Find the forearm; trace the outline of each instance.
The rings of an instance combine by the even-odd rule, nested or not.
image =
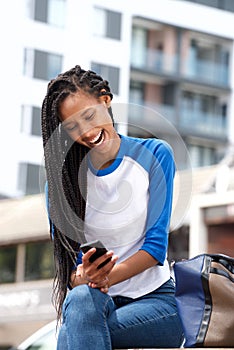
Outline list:
[[[111,271],[108,276],[109,282],[109,286],[111,286],[124,281],[134,276],[155,265],[158,263],[156,259],[153,258],[150,254],[143,250],[139,250],[139,251],[124,261],[120,263],[115,265]]]

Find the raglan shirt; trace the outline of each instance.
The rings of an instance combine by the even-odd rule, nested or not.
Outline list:
[[[87,242],[99,238],[109,250],[113,250],[118,257],[118,264],[139,250],[145,250],[159,262],[154,266],[131,278],[109,288],[109,294],[113,296],[119,295],[136,298],[153,291],[169,279],[170,273],[167,259],[168,233],[172,203],[173,183],[175,168],[172,149],[166,142],[158,139],[142,139],[119,135],[121,139],[120,148],[115,160],[109,167],[102,170],[96,170],[89,159],[88,180],[88,189],[85,222],[85,234]],[[49,214],[48,184],[46,183],[45,190],[48,213]],[[82,252],[77,255],[77,265],[82,263]],[[49,216],[51,231],[53,238],[53,224]]]
[[[85,235],[87,242],[99,238],[104,245],[118,256],[118,264],[140,250],[145,250],[159,262],[154,266],[131,278],[109,288],[109,294],[113,296],[119,295],[136,298],[152,291],[159,287],[171,277],[167,259],[168,234],[172,204],[173,182],[175,168],[172,149],[165,141],[152,138],[145,139],[119,135],[121,139],[120,149],[113,163],[107,168],[100,170],[96,170],[89,159],[88,180],[88,186],[85,221]]]

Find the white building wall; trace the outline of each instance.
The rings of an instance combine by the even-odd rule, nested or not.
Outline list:
[[[92,61],[120,67],[120,92],[118,96],[114,96],[113,102],[117,111],[116,119],[127,122],[124,108],[128,100],[130,65],[130,47],[132,16],[138,16],[173,25],[234,40],[234,17],[233,13],[178,0],[137,1],[133,2],[124,0],[115,1],[103,0],[91,0],[87,1],[67,0],[66,28],[55,27],[31,20],[28,16],[30,9],[30,0],[8,0],[4,5],[4,11],[0,11],[1,47],[0,65],[1,69],[1,103],[0,154],[1,162],[0,185],[0,193],[12,196],[22,195],[17,189],[18,179],[18,163],[22,160],[40,164],[42,156],[42,144],[33,137],[20,135],[21,119],[21,104],[31,104],[40,107],[46,92],[47,82],[27,78],[23,74],[24,47],[29,47],[40,50],[47,51],[64,55],[63,71],[69,69],[78,63],[87,70]],[[94,30],[93,9],[94,5],[122,13],[122,26],[121,41],[102,38],[93,35]],[[231,80],[232,98],[230,105],[229,137],[232,143],[234,138],[234,73],[232,68]],[[122,124],[122,132],[126,132],[126,128]]]

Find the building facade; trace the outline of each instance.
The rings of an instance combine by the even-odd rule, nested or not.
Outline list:
[[[51,246],[49,240],[46,213],[41,195],[32,198],[27,195],[44,193],[44,174],[40,119],[41,104],[46,92],[48,81],[59,73],[79,64],[85,69],[93,69],[109,81],[114,94],[113,111],[119,133],[147,137],[161,137],[170,143],[174,151],[178,171],[189,170],[199,167],[213,167],[229,152],[234,141],[234,24],[233,1],[199,1],[165,0],[135,2],[99,0],[80,1],[74,0],[10,0],[4,3],[4,9],[1,13],[1,77],[3,82],[1,124],[0,133],[1,171],[0,194],[13,198],[9,205],[2,201],[1,211],[4,218],[1,226],[0,243],[0,267],[2,271],[0,285],[0,305],[2,312],[0,318],[0,347],[15,345],[40,326],[55,318],[55,313],[51,303],[51,293],[53,270]],[[197,233],[188,234],[189,221],[181,225],[181,220],[177,231],[185,237],[184,255],[196,252],[195,241],[190,241]],[[186,189],[182,180],[178,191],[186,203],[192,193],[190,177]],[[197,202],[193,215],[204,215],[201,202]],[[218,205],[225,205],[225,193]],[[192,221],[192,233],[198,229]],[[229,214],[234,206],[228,202]],[[206,222],[214,226],[209,216]],[[206,215],[215,215],[207,209]],[[233,232],[233,225],[227,229]],[[209,232],[216,232],[211,227]]]
[[[232,1],[222,2],[222,9],[204,5],[208,1],[159,0],[155,2],[137,3],[132,6],[130,2],[90,1],[83,3],[73,0],[19,0],[16,4],[10,1],[5,4],[1,19],[2,33],[7,32],[8,40],[2,35],[1,45],[3,49],[1,57],[2,77],[4,82],[0,137],[2,166],[0,186],[0,194],[12,197],[40,192],[40,173],[43,166],[43,157],[40,124],[40,110],[42,101],[45,95],[48,81],[60,72],[79,64],[86,69],[93,69],[109,80],[114,94],[113,104],[119,131],[123,133],[161,137],[169,141],[173,147],[179,168],[185,168],[189,166],[186,154],[182,154],[178,142],[178,136],[184,142],[191,158],[192,167],[214,164],[224,156],[233,140],[234,89],[233,48],[234,31]],[[12,22],[16,29],[11,32]]]

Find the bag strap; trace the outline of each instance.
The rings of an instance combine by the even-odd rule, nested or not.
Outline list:
[[[210,254],[211,257],[213,261],[220,263],[222,265],[229,271],[233,274],[234,274],[234,258],[228,256],[223,254]]]

